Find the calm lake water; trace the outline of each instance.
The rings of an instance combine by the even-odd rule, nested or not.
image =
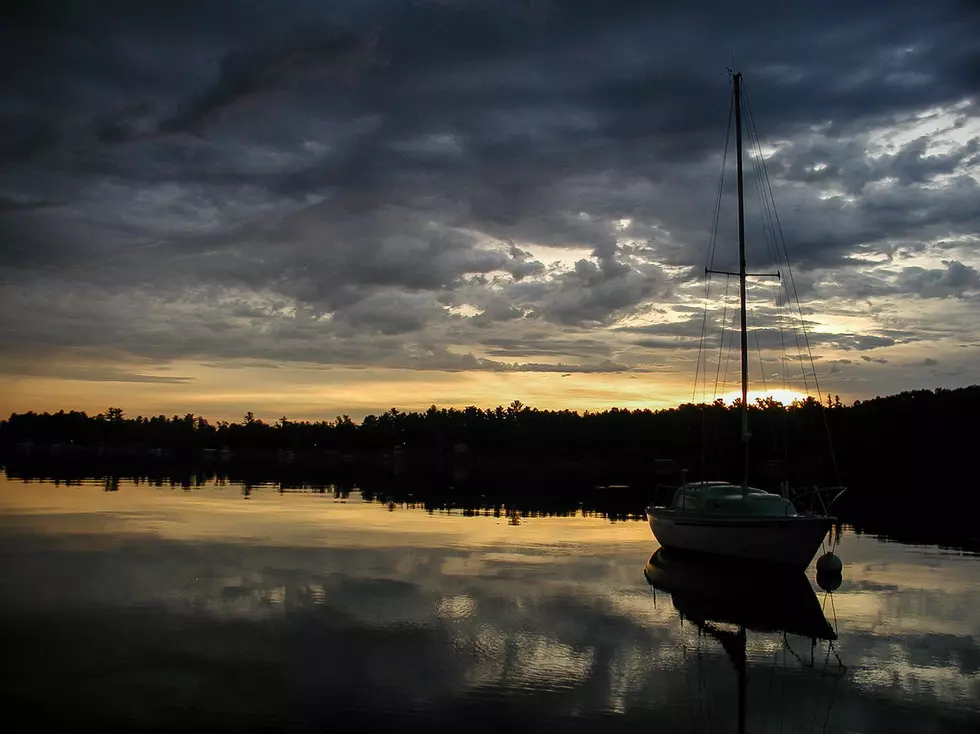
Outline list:
[[[749,732],[980,732],[980,557],[932,547],[909,546],[844,531],[837,551],[845,563],[842,585],[830,595],[815,585],[813,568],[785,593],[834,631],[837,640],[811,639],[791,609],[766,632],[740,631],[738,613],[759,583],[736,590],[679,566],[670,571],[694,586],[695,596],[672,596],[649,585],[644,573],[657,545],[646,523],[587,516],[551,517],[433,512],[317,493],[255,488],[245,501],[241,485],[182,488],[88,482],[70,486],[0,479],[0,598],[6,718],[36,725],[251,728],[460,731],[738,731],[740,710]],[[698,583],[713,602],[698,608]]]

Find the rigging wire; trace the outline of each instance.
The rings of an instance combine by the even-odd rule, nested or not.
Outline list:
[[[729,331],[729,345],[726,358],[722,384],[723,393],[728,391],[728,379],[729,367],[731,363],[735,345],[736,325],[739,319],[739,311],[733,308],[732,315],[731,327]]]
[[[702,666],[702,655],[701,642],[705,638],[706,634],[703,623],[697,623],[699,645],[698,650],[698,665],[699,685],[701,685],[700,698],[705,704],[705,717],[707,720],[708,731],[714,730],[713,719],[713,712],[716,706],[713,694],[715,686],[710,684],[713,682],[708,679],[706,671],[710,671],[710,666]]]
[[[714,392],[716,399],[719,395],[719,376],[721,380],[721,393],[727,392],[729,367],[734,348],[736,329],[735,327],[739,313],[738,309],[732,308],[731,324],[729,328],[727,316],[723,317],[721,338],[719,346],[719,353]],[[712,440],[712,444],[708,459],[713,460],[717,457],[716,450],[721,423],[716,422]],[[720,375],[722,356],[724,352],[724,342],[726,334],[726,327],[729,338],[724,374]],[[727,312],[729,290],[726,286],[725,312]],[[731,275],[727,277],[729,283]]]
[[[714,387],[714,395],[717,396],[721,369],[722,359],[724,352],[725,333],[728,317],[728,311],[730,284],[731,276],[726,276],[726,284],[725,295],[723,301],[723,315],[721,321],[721,331],[719,345],[719,350]],[[727,366],[726,368],[726,380],[727,378]]]
[[[766,193],[762,181],[764,174],[761,163],[764,157],[758,132],[747,112],[746,123],[750,147],[750,157],[755,175],[755,184],[759,202],[759,207],[767,256],[772,267],[779,270],[782,262],[776,242],[773,205]]]
[[[776,678],[776,673],[778,665],[778,658],[779,648],[775,647],[773,651],[773,664],[765,699],[765,706],[768,707],[772,698],[773,685]],[[763,720],[762,731],[764,731],[766,727],[766,722]]]
[[[762,226],[763,238],[766,250],[766,256],[771,270],[776,272],[778,278],[780,273],[780,261],[776,244],[775,231],[773,224],[773,205],[765,195],[762,183],[763,174],[760,163],[762,158],[761,147],[758,143],[758,134],[753,128],[749,127],[750,149],[750,160],[753,167],[755,188],[758,199]],[[759,353],[760,369],[762,373],[764,390],[768,393],[768,388],[765,367],[762,357],[758,333],[755,336],[757,349]],[[783,340],[782,323],[777,319],[781,342]],[[778,293],[778,280],[774,285],[774,293]],[[774,305],[778,307],[778,298],[774,298]],[[785,390],[785,375],[782,386]]]
[[[797,347],[797,353],[805,393],[810,394],[809,381],[803,356],[804,344],[809,352],[809,344],[803,322],[803,316],[784,240],[782,240],[782,233],[769,180],[760,138],[747,95],[745,99],[746,117],[750,143],[753,148],[753,160],[756,170],[756,180],[764,213],[763,218],[767,223],[767,228],[773,240],[774,261],[781,264],[785,261],[794,292],[790,293],[790,283],[784,281],[783,286],[786,291],[787,302],[792,303],[794,299],[800,311],[800,318],[803,329],[803,340],[801,344],[800,333],[795,322],[791,318],[790,325],[793,329]],[[810,361],[815,379],[816,374],[811,353]],[[783,244],[781,255],[778,244],[781,239]],[[819,387],[815,382],[815,388],[821,400]]]
[[[841,678],[840,676],[835,676],[831,692],[829,697],[827,711],[821,731],[826,733],[836,696],[837,688]],[[828,650],[828,657],[830,649],[831,649],[829,645]]]
[[[783,327],[786,321],[780,297],[780,292],[784,282],[781,273],[782,267],[774,232],[774,203],[770,202],[766,195],[761,182],[763,175],[760,162],[762,158],[761,145],[756,145],[756,155],[752,156],[755,173],[756,186],[762,214],[766,251],[770,270],[776,272],[777,278],[773,283],[773,305],[776,312],[776,325],[780,341],[780,372],[781,386],[784,391],[789,389],[785,358],[785,332]],[[758,144],[758,136],[753,127],[754,139]]]
[[[780,298],[780,283],[774,281],[773,288],[773,296],[780,341],[780,368],[782,387],[785,393],[788,389],[789,385],[787,363],[785,339],[783,324],[784,323],[783,304]]]
[[[698,381],[700,372],[702,354],[705,343],[707,331],[708,309],[711,281],[711,275],[709,271],[713,268],[716,250],[725,175],[727,163],[727,158],[731,135],[732,119],[734,108],[734,96],[730,99],[728,119],[726,126],[726,137],[713,217],[705,270],[705,282],[704,305],[701,334],[699,342],[694,387],[691,401],[696,401]],[[702,402],[707,389],[707,358],[705,354],[704,387]]]
[[[766,377],[766,372],[759,340],[758,330],[755,325],[754,312],[749,310],[749,317],[754,337],[760,367],[760,371],[762,378],[764,393],[768,393],[768,389]]]
[[[781,262],[776,241],[774,221],[774,203],[769,200],[762,185],[763,173],[760,162],[763,158],[758,132],[753,127],[749,127],[750,157],[753,169],[755,187],[758,200],[763,235],[769,272],[776,272],[777,280],[773,281],[773,305],[776,317],[775,325],[779,335],[779,371],[772,377],[779,377],[784,393],[788,388],[788,380],[784,326],[785,321],[779,295],[782,284],[781,271]],[[762,355],[758,331],[756,331],[755,338],[764,390],[768,394],[767,374]],[[782,430],[783,461],[788,460],[788,437],[789,425],[788,420],[782,420]],[[780,445],[780,433],[774,426],[772,436],[774,450],[778,452]]]
[[[774,220],[778,242],[782,249],[782,254],[787,267],[792,293],[800,318],[800,326],[810,365],[818,399],[822,402],[822,395],[817,378],[815,365],[806,328],[805,318],[802,309],[795,280],[778,214],[773,206]],[[763,174],[763,178],[768,195],[768,200],[774,202],[771,184],[758,136],[757,128],[748,95],[743,89],[745,104],[750,131],[750,136],[754,136],[754,141],[758,151]]]
[[[693,701],[694,697],[690,694],[692,686],[691,686],[687,656],[687,643],[686,636],[682,636],[682,655],[684,663],[683,665],[685,678],[685,687],[687,695],[688,711],[690,718],[692,732],[696,732],[696,720]]]
[[[767,192],[773,208],[773,220],[776,226],[776,233],[784,255],[790,282],[800,319],[800,325],[812,373],[813,380],[819,402],[823,403],[822,393],[819,385],[815,363],[806,328],[806,324],[787,249],[779,217],[775,207],[771,184],[766,164],[761,149],[756,125],[749,98],[745,94],[744,99],[750,125],[750,136],[754,134]],[[826,410],[821,410],[832,465],[838,486],[841,482],[839,468],[831,439]]]

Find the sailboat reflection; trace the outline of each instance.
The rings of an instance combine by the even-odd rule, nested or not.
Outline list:
[[[691,556],[660,548],[650,558],[644,570],[646,581],[656,589],[670,594],[674,606],[682,618],[695,625],[701,633],[718,641],[735,667],[738,678],[738,732],[745,732],[748,677],[746,653],[747,632],[783,633],[783,642],[792,651],[788,634],[808,638],[811,644],[809,663],[793,653],[803,663],[813,667],[817,641],[828,641],[828,659],[838,634],[826,617],[819,601],[804,573],[779,567],[750,567],[717,560]],[[837,675],[847,670],[837,656]]]

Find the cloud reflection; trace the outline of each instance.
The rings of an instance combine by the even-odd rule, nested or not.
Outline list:
[[[229,491],[226,497],[191,496],[175,505],[151,489],[126,487],[111,498],[133,497],[115,514],[85,510],[85,500],[106,497],[99,488],[75,487],[72,495],[42,484],[1,486],[0,556],[3,644],[19,664],[12,695],[16,707],[57,701],[41,710],[41,718],[172,726],[218,721],[224,726],[325,726],[345,714],[368,726],[401,723],[449,730],[465,721],[496,726],[553,729],[619,724],[680,729],[735,725],[736,679],[731,662],[717,643],[681,621],[669,596],[651,591],[641,572],[655,544],[643,523],[609,523],[597,518],[540,518],[514,528],[491,518],[437,517],[356,503],[316,506],[324,535],[311,545],[309,532],[292,514],[274,512],[262,526],[266,542],[245,541],[232,520],[247,518],[254,508]],[[791,652],[778,634],[750,634],[748,642],[749,724],[757,730],[783,720],[790,731],[826,717],[829,731],[965,730],[976,721],[980,629],[972,611],[980,602],[976,558],[947,555],[846,534],[840,551],[847,562],[844,584],[825,607],[840,627],[838,649],[850,672],[838,682],[820,675],[822,647],[812,669],[798,663],[793,652],[808,660],[809,641],[791,637]],[[310,513],[303,496],[285,496],[281,501]],[[375,516],[391,529],[389,546],[382,545]]]

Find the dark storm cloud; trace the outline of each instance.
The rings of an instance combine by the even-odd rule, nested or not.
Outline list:
[[[336,78],[354,84],[363,69],[380,63],[374,55],[378,39],[377,33],[355,35],[336,29],[326,28],[305,31],[295,37],[288,37],[268,48],[261,48],[251,53],[231,52],[222,58],[217,79],[212,84],[188,101],[176,115],[161,122],[160,131],[165,133],[189,131],[200,134],[207,123],[221,112],[250,97],[279,88],[292,76],[307,75],[323,78]]]
[[[17,361],[12,363],[5,360],[0,360],[3,370],[8,374],[24,376],[32,376],[80,381],[161,384],[182,384],[192,382],[192,378],[180,376],[148,375],[100,365],[93,366],[65,365],[47,362],[29,361]]]
[[[845,351],[866,351],[914,341],[915,337],[898,337],[882,334],[837,334],[811,330],[807,332],[805,343],[801,334],[794,336],[792,332],[788,335],[776,328],[750,328],[752,347],[778,352],[795,345],[795,340],[799,338],[801,346],[808,344],[812,347],[826,346]],[[721,326],[716,314],[709,318],[704,342],[702,342],[702,319],[698,318],[687,321],[621,329],[625,332],[640,333],[652,335],[631,342],[636,346],[646,349],[661,350],[698,350],[705,347],[709,350],[718,350],[721,333]],[[724,332],[725,345],[733,344],[731,331]]]
[[[30,159],[52,148],[60,142],[60,135],[50,128],[39,126],[30,121],[21,121],[15,118],[5,121],[0,133],[0,159],[15,163]]]
[[[968,292],[980,295],[980,274],[977,269],[955,260],[943,261],[944,269],[926,269],[919,267],[908,267],[903,269],[898,278],[899,287],[906,291],[913,292],[927,298],[944,298],[952,296],[961,296]]]
[[[540,331],[523,338],[490,338],[482,341],[491,357],[525,357],[541,354],[543,349],[547,349],[551,353],[559,353],[562,348],[569,350],[565,354],[591,354],[597,356],[607,356],[611,350],[610,345],[601,341],[592,339],[571,339],[549,338],[549,333]]]
[[[0,215],[11,212],[28,211],[54,206],[53,202],[33,200],[21,200],[9,198],[0,198]]]
[[[869,158],[861,144],[853,140],[834,142],[822,140],[815,143],[803,141],[780,152],[771,165],[785,167],[784,174],[787,179],[813,183],[840,183],[846,192],[852,194],[861,193],[868,184],[886,179],[893,179],[904,185],[925,183],[939,175],[954,173],[961,164],[972,164],[980,147],[980,139],[975,138],[947,153],[928,153],[929,137],[923,136],[908,143],[893,155],[885,155],[875,159]]]
[[[725,68],[735,54],[763,140],[778,143],[768,164],[802,294],[820,296],[815,270],[837,268],[839,297],[971,298],[978,287],[976,265],[954,250],[942,269],[901,263],[901,246],[974,236],[979,231],[978,138],[963,138],[977,118],[980,13],[970,3],[829,3],[801,8],[760,3],[702,8],[700,17],[669,5],[634,2],[472,2],[354,0],[332,3],[23,3],[5,9],[0,137],[0,289],[21,317],[5,317],[4,347],[100,345],[165,359],[184,355],[450,368],[471,347],[473,369],[520,369],[503,360],[545,354],[556,360],[522,367],[616,371],[632,360],[597,347],[597,330],[644,311],[650,301],[685,307],[688,281],[703,264],[727,104]],[[682,326],[650,328],[635,345],[651,350],[684,349],[700,336],[700,317]],[[880,331],[872,334],[813,334],[817,345],[861,351],[903,342]],[[952,141],[936,150],[929,132],[907,136],[882,153],[870,152],[883,130],[905,130],[934,118]],[[886,271],[864,272],[859,264],[874,254],[895,258]],[[718,242],[731,243],[733,217],[725,214]],[[526,332],[553,328],[529,350]]]

